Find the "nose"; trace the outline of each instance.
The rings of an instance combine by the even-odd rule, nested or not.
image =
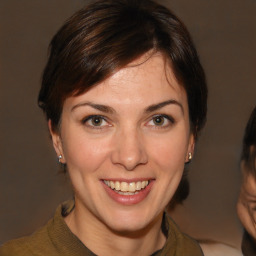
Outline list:
[[[127,129],[123,131],[122,131],[116,135],[113,143],[114,145],[112,152],[111,159],[113,164],[117,164],[121,166],[127,170],[130,171],[134,170],[137,166],[146,164],[148,160],[148,158],[144,143],[142,138],[136,129]]]

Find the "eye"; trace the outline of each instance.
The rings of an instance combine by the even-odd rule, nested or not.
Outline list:
[[[254,212],[256,212],[256,205],[254,204],[250,206],[251,210]]]
[[[92,115],[94,116],[89,116],[85,118],[82,122],[84,124],[89,127],[96,128],[102,128],[106,126],[110,126],[110,125],[106,120],[104,117],[97,115]]]
[[[171,117],[167,115],[156,115],[154,116],[153,116],[151,120],[147,123],[148,126],[152,126],[160,128],[164,128],[169,126],[174,123],[174,119]]]
[[[101,126],[104,121],[102,117],[94,116],[96,117],[92,117],[89,121],[90,124],[94,126]]]
[[[157,116],[152,119],[152,120],[155,125],[160,126],[164,125],[164,124],[166,120],[163,116]]]

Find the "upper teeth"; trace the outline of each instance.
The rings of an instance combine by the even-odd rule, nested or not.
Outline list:
[[[149,181],[145,180],[147,181],[130,182],[131,183],[115,181],[110,181],[104,180],[104,183],[109,187],[112,189],[115,189],[117,191],[127,192],[131,192],[140,191],[140,190],[145,188],[149,183]]]

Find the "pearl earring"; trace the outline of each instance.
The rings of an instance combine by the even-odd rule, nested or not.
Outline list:
[[[63,158],[62,155],[59,155],[58,158],[58,162],[61,163],[61,159]]]

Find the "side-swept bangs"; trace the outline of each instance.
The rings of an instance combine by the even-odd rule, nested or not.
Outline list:
[[[161,52],[170,62],[177,79],[187,92],[191,125],[195,136],[204,124],[206,117],[207,90],[204,73],[191,39],[187,30],[180,20],[166,8],[150,0],[99,0],[82,9],[73,15],[56,34],[50,43],[48,62],[43,73],[42,84],[38,99],[39,105],[46,114],[47,119],[51,119],[53,128],[57,128],[60,120],[63,104],[67,97],[80,95],[107,78],[120,69],[124,67],[137,58],[150,51],[155,52]]]

